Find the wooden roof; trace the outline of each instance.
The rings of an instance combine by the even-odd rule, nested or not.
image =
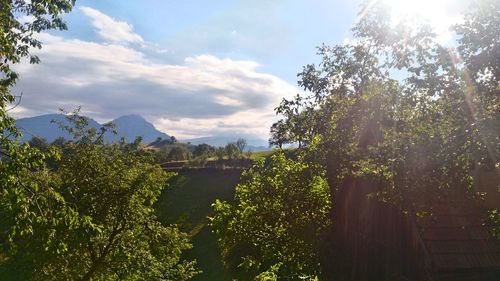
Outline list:
[[[494,238],[491,234],[491,227],[484,222],[485,213],[479,205],[470,200],[443,200],[443,201],[432,204],[432,214],[419,222],[422,240],[428,254],[430,267],[429,271],[440,280],[500,280],[500,240]]]

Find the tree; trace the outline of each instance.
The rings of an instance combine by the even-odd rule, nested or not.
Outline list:
[[[276,145],[277,146],[281,149],[282,149],[283,145],[291,142],[291,140],[289,136],[289,131],[287,127],[287,124],[285,120],[282,119],[278,121],[274,123],[273,123],[270,129],[270,133],[271,137],[270,136],[269,142],[270,146]]]
[[[229,160],[234,160],[239,158],[239,150],[237,145],[233,142],[229,143],[225,146],[225,155],[227,155]]]
[[[11,69],[13,65],[28,57],[31,63],[38,63],[39,59],[30,53],[30,48],[41,48],[41,43],[35,39],[34,34],[47,29],[66,29],[60,14],[71,11],[75,0],[35,1],[13,0],[0,3],[1,22],[0,53],[2,60],[0,64],[0,140],[0,215],[0,276],[4,279],[64,280],[73,279],[133,279],[184,280],[194,275],[193,264],[179,259],[183,250],[189,248],[187,235],[179,232],[176,227],[166,227],[156,222],[152,206],[168,175],[157,166],[151,164],[148,156],[138,149],[138,142],[131,145],[119,144],[107,146],[102,143],[102,133],[90,130],[80,131],[77,127],[75,132],[82,134],[63,148],[70,152],[61,155],[54,146],[46,154],[26,144],[18,145],[20,132],[16,129],[14,119],[8,115],[8,106],[15,102],[16,96],[9,91],[19,76]],[[48,158],[59,163],[52,171],[45,167],[44,163]],[[83,119],[73,115],[69,117],[81,124]],[[24,17],[31,17],[32,21],[24,22]]]
[[[477,143],[481,146],[474,158],[476,162],[476,170],[484,170],[497,171],[500,167],[500,143],[498,139],[498,133],[500,129],[499,113],[500,109],[500,97],[499,93],[500,85],[500,32],[498,28],[500,21],[498,15],[500,11],[500,2],[489,0],[475,2],[470,11],[466,14],[464,22],[454,27],[459,37],[459,43],[458,50],[465,65],[469,99],[476,103],[470,103],[470,108],[476,122],[472,129],[480,134],[481,138]],[[491,210],[488,221],[493,227],[492,231],[495,238],[500,239],[500,208]]]
[[[219,163],[219,165],[222,165],[223,163],[224,158],[226,155],[226,151],[225,147],[218,147],[215,152],[217,159],[217,160]]]
[[[55,146],[62,148],[66,142],[67,141],[63,138],[65,137],[59,137],[55,139],[50,145]]]
[[[381,1],[366,1],[362,16],[353,28],[354,44],[318,47],[320,63],[305,66],[299,74],[299,86],[307,93],[284,101],[276,108],[276,112],[285,117],[272,127],[272,142],[280,145],[287,140],[307,145],[303,157],[325,169],[331,198],[332,240],[337,241],[336,215],[344,207],[341,202],[333,200],[336,195],[352,187],[352,182],[371,185],[375,198],[397,205],[411,216],[427,214],[435,198],[451,198],[463,196],[475,201],[478,197],[472,192],[473,170],[478,166],[498,169],[500,153],[498,138],[500,123],[498,116],[500,105],[498,91],[499,83],[497,74],[498,60],[494,57],[498,52],[498,2],[485,0],[457,28],[459,35],[458,50],[464,59],[464,65],[457,60],[456,52],[439,44],[431,27],[407,22],[403,19],[396,23],[387,16],[390,9]],[[286,245],[280,238],[265,232],[274,225],[268,222],[252,232],[249,226],[267,220],[264,216],[254,221],[246,212],[255,216],[275,206],[264,205],[260,201],[279,202],[279,195],[263,192],[258,185],[260,178],[254,175],[255,186],[237,189],[234,205],[216,204],[216,214],[226,214],[214,217],[223,250],[230,252],[237,248],[239,241],[248,241],[239,256],[250,255],[248,265],[256,264],[260,270],[270,268],[272,261],[263,266],[260,261],[274,258],[280,250],[265,252],[253,249],[252,244],[265,249],[251,234],[262,239],[269,237],[268,245]],[[352,258],[348,249],[343,251],[341,243],[331,243],[334,254],[322,258],[324,269],[335,269],[336,261],[348,261]],[[278,177],[290,169],[270,160],[269,177]],[[259,191],[259,202],[250,197],[254,189]],[[498,226],[498,212],[491,212],[491,218]],[[326,278],[341,277],[324,272]],[[279,223],[290,223],[285,215]],[[282,181],[274,181],[272,185],[281,186]],[[314,150],[307,149],[310,144],[318,148]],[[285,214],[293,210],[279,210]],[[269,274],[277,272],[274,267]],[[396,72],[399,77],[390,76]]]
[[[41,151],[45,151],[48,149],[49,145],[46,139],[44,138],[34,136],[28,143],[29,143],[30,147],[36,148]]]
[[[483,91],[483,95],[489,94],[490,96],[497,89],[500,78],[500,32],[498,28],[500,21],[498,14],[500,10],[500,2],[492,0],[483,0],[479,1],[475,1],[469,12],[465,16],[465,21],[454,28],[458,35],[460,36],[458,40],[459,44],[458,48],[460,56],[465,63],[468,73],[477,85],[481,85],[480,91]]]
[[[408,25],[402,21],[394,27],[387,15],[388,8],[379,2],[371,6],[353,29],[356,45],[321,46],[318,53],[322,58],[320,65],[307,65],[300,74],[299,86],[311,94],[284,101],[276,110],[288,118],[280,124],[286,124],[286,132],[292,135],[297,134],[302,138],[293,137],[296,141],[311,140],[316,136],[320,138],[329,156],[326,163],[332,192],[339,189],[345,176],[359,175],[360,171],[371,171],[388,180],[387,186],[400,186],[397,191],[420,198],[422,186],[465,186],[470,184],[471,156],[478,160],[495,158],[494,154],[487,155],[483,148],[485,140],[479,140],[478,131],[487,132],[485,128],[478,130],[477,116],[469,110],[471,105],[479,109],[486,106],[490,107],[499,101],[481,105],[467,97],[466,82],[450,51],[438,44],[428,26]],[[399,70],[408,75],[406,79],[394,80],[389,73]],[[312,128],[309,132],[297,130],[293,126],[301,128]],[[405,175],[397,178],[387,178],[390,174]],[[422,153],[424,147],[434,152]],[[402,159],[398,163],[390,159]]]
[[[156,220],[153,206],[168,180],[173,175],[163,171],[160,166],[154,165],[152,155],[139,147],[140,139],[130,145],[124,142],[108,145],[104,144],[102,137],[105,131],[87,130],[82,124],[86,119],[73,114],[67,118],[75,124],[74,133],[80,137],[64,145],[65,153],[57,157],[57,164],[54,170],[41,169],[25,175],[24,181],[53,196],[41,198],[36,206],[27,206],[31,212],[39,213],[34,222],[10,237],[14,244],[6,243],[10,258],[0,267],[6,272],[23,279],[44,280],[66,280],[70,279],[95,280],[107,279],[134,280],[145,278],[149,280],[186,280],[196,274],[192,262],[182,261],[181,256],[183,251],[190,248],[188,235],[179,231],[176,226],[164,226]]]
[[[176,146],[172,148],[171,148],[168,154],[167,158],[171,161],[181,161],[189,159],[189,156],[190,152],[183,146]]]
[[[475,2],[467,14],[463,23],[453,27],[459,36],[458,52],[465,65],[464,72],[464,79],[467,86],[466,93],[470,101],[469,106],[470,113],[476,121],[473,130],[480,131],[482,148],[480,154],[489,156],[482,159],[479,155],[475,157],[484,168],[492,169],[499,163],[500,147],[498,140],[498,132],[500,128],[498,113],[500,109],[500,97],[499,93],[500,85],[500,32],[498,28],[500,21],[498,14],[500,10],[500,2],[491,0],[483,0]]]
[[[41,219],[41,206],[44,200],[54,199],[54,194],[47,190],[40,190],[34,182],[25,179],[32,171],[39,169],[48,153],[41,153],[38,149],[29,147],[27,144],[19,145],[20,132],[16,128],[14,119],[8,115],[8,106],[15,102],[16,96],[10,91],[12,86],[17,82],[18,75],[13,69],[13,65],[19,63],[24,59],[29,59],[30,63],[38,63],[40,59],[30,53],[31,48],[41,48],[41,43],[33,36],[40,31],[52,29],[67,29],[60,15],[71,10],[75,0],[35,1],[2,1],[0,5],[0,26],[2,30],[0,37],[0,56],[3,60],[0,64],[0,164],[0,216],[2,220],[0,227],[0,265],[12,261],[15,248],[23,246],[17,244],[16,235],[29,235],[37,222]],[[32,22],[24,22],[23,17],[32,17]],[[53,151],[48,151],[49,156]]]
[[[210,157],[214,155],[215,153],[215,148],[207,144],[200,144],[196,146],[193,152],[193,156],[196,157],[200,157],[205,159]]]
[[[242,138],[238,138],[237,142],[236,140],[236,145],[239,151],[240,156],[243,156],[243,154],[245,150],[246,146],[247,148],[247,143],[246,139]]]
[[[18,137],[20,133],[15,126],[14,120],[7,113],[7,107],[16,101],[16,96],[10,92],[10,88],[15,84],[18,78],[18,74],[12,70],[12,65],[20,63],[22,59],[28,58],[31,63],[38,63],[40,58],[30,53],[30,48],[41,48],[41,43],[33,35],[44,30],[55,29],[63,30],[67,28],[60,15],[72,10],[75,0],[38,1],[34,2],[30,1],[18,0],[20,1],[3,1],[0,5],[0,14],[2,15],[1,26],[2,32],[0,36],[0,56],[2,60],[0,67],[1,76],[0,80],[0,131],[2,132],[0,141],[1,149],[7,154],[13,149],[13,143],[10,136]],[[25,22],[20,19],[24,16],[34,17],[32,22]]]
[[[263,272],[270,270],[275,270],[277,275],[289,279],[296,279],[308,276],[315,276],[320,274],[318,254],[322,236],[327,228],[329,221],[327,217],[330,203],[328,186],[324,177],[324,171],[322,167],[316,164],[307,162],[301,154],[295,159],[289,158],[282,152],[277,152],[267,161],[257,161],[255,165],[243,174],[242,182],[238,185],[234,204],[218,201],[213,206],[215,215],[210,219],[212,227],[219,238],[219,244],[222,249],[223,259],[232,271],[245,280],[249,280]]]
[[[318,127],[314,123],[316,119],[313,115],[317,113],[317,110],[314,110],[314,105],[309,101],[300,95],[296,95],[292,100],[283,99],[280,105],[275,110],[277,115],[282,115],[286,118],[280,120],[272,125],[271,130],[271,138],[272,144],[281,145],[285,143],[298,143],[299,148],[312,142],[314,136],[317,132],[314,130]]]

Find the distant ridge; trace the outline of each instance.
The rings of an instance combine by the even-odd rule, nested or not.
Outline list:
[[[120,140],[123,136],[128,143],[134,141],[136,137],[141,136],[143,139],[142,143],[149,143],[159,138],[170,138],[170,136],[156,129],[152,124],[148,122],[140,115],[124,115],[112,121],[115,125],[115,129],[118,134],[116,135],[109,133],[105,133],[104,140],[107,142],[114,142]],[[57,123],[67,124],[67,121],[64,114],[46,114],[48,115],[34,116],[36,117],[23,118],[16,120],[16,124],[23,134],[21,141],[28,141],[35,136],[45,138],[49,143],[60,137],[67,139],[73,138],[65,131],[61,129]],[[89,123],[89,127],[99,129],[102,125],[93,119],[88,117],[87,118]],[[53,119],[56,123],[51,123]]]
[[[194,145],[196,145],[204,143],[208,144],[212,146],[221,147],[231,142],[236,142],[240,138],[244,138],[247,142],[247,148],[252,151],[259,151],[268,150],[269,146],[267,141],[250,135],[238,135],[230,135],[210,136],[197,138],[187,139],[181,140],[184,142],[188,142]]]

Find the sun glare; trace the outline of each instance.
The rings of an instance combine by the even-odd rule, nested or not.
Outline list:
[[[393,24],[396,24],[401,21],[418,22],[427,23],[435,30],[439,42],[444,44],[451,39],[450,27],[459,20],[458,14],[456,10],[458,7],[464,5],[465,0],[382,0],[390,7]]]

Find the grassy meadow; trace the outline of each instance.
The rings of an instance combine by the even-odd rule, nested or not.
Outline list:
[[[193,248],[185,254],[187,259],[195,259],[198,264],[198,268],[204,272],[200,274],[193,280],[231,280],[231,277],[223,266],[217,244],[217,238],[211,231],[207,225],[207,216],[212,214],[211,204],[217,199],[229,201],[233,199],[236,186],[240,178],[241,170],[237,169],[228,169],[224,170],[210,169],[197,169],[195,170],[183,170],[170,180],[169,184],[160,197],[156,206],[159,220],[163,223],[168,224],[174,223],[179,225],[182,230],[191,234],[192,238]]]

